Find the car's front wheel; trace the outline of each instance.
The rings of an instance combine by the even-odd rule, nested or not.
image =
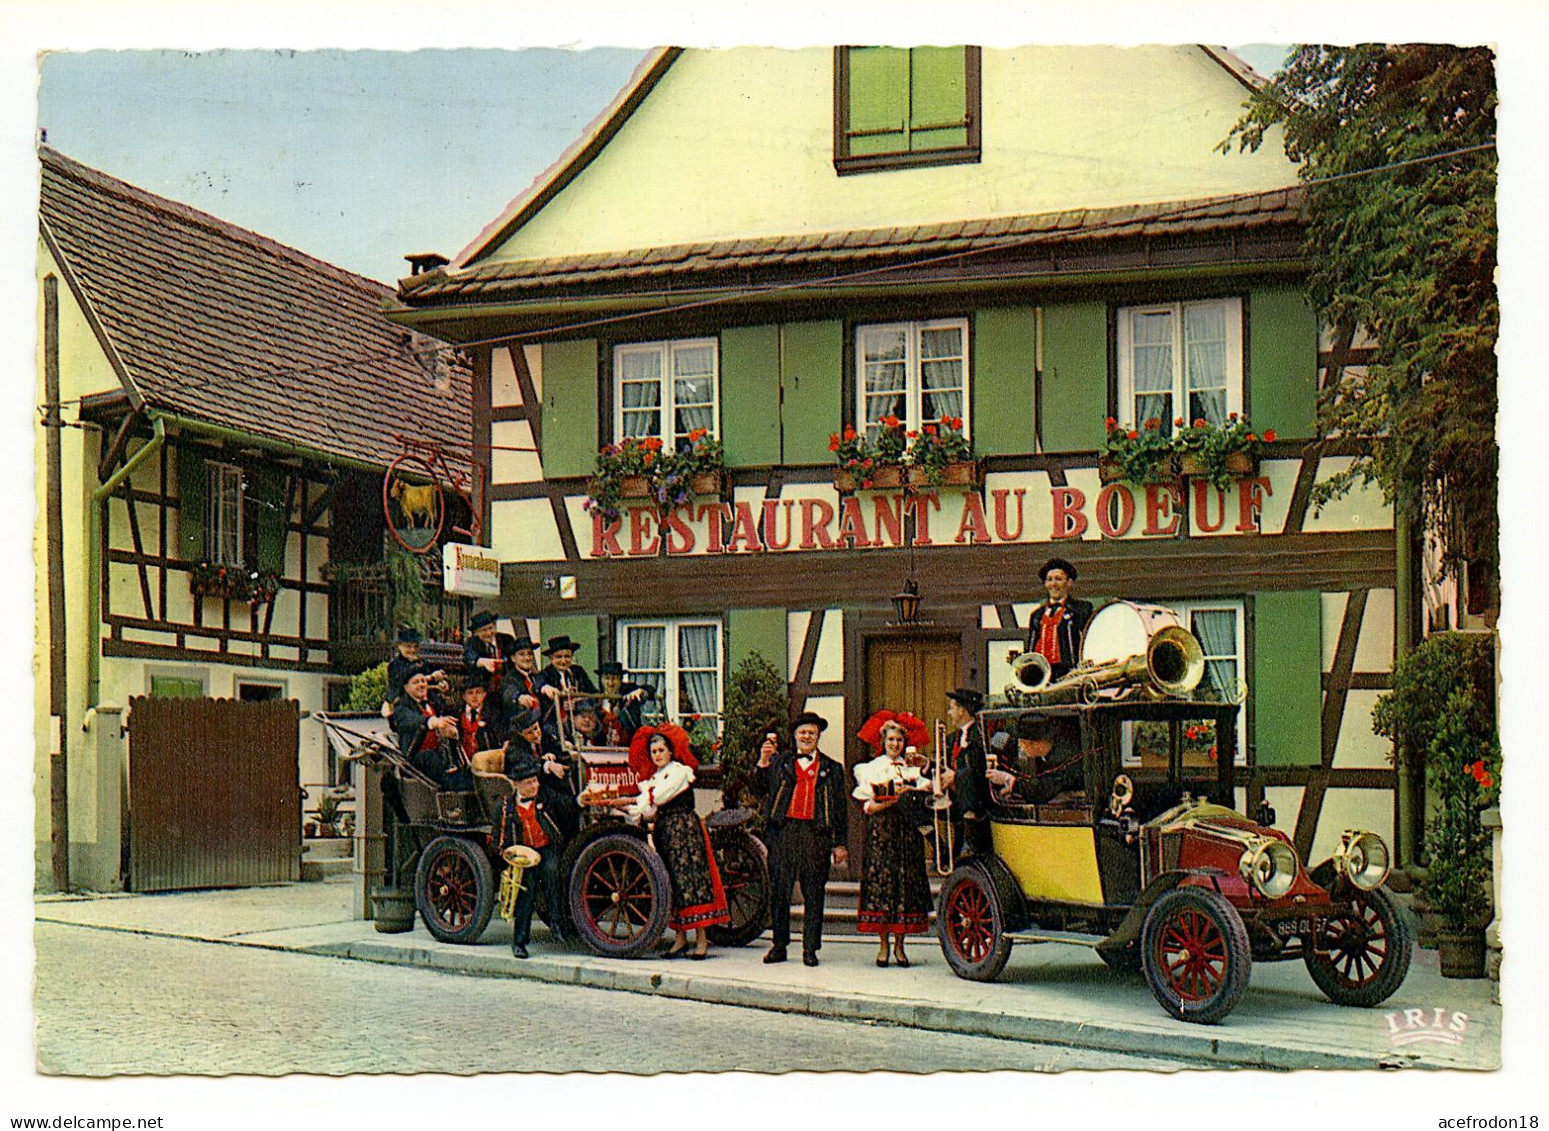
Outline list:
[[[1153,994],[1166,1011],[1180,1020],[1209,1024],[1221,1021],[1235,1006],[1249,981],[1252,960],[1247,932],[1239,914],[1225,898],[1209,889],[1186,887],[1167,892],[1149,908],[1142,927],[1141,950],[1142,969]]]
[[[944,883],[939,896],[937,915],[941,946],[949,966],[959,977],[979,981],[992,981],[1001,973],[1008,959],[1012,945],[1007,932],[1006,910],[989,875],[980,867],[972,863],[959,866]]]
[[[1412,931],[1406,918],[1386,891],[1379,889],[1352,895],[1349,908],[1323,922],[1312,949],[1305,954],[1304,962],[1313,981],[1331,1001],[1343,1005],[1370,1007],[1387,1000],[1401,986],[1409,967],[1413,945]]]

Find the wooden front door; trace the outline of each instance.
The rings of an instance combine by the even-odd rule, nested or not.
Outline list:
[[[869,641],[866,651],[866,709],[857,720],[856,727],[873,713],[884,708],[913,713],[933,728],[937,719],[945,720],[946,693],[959,685],[960,642],[955,637],[889,638]],[[858,868],[864,836],[864,817],[851,823],[851,854]],[[858,755],[863,760],[875,755],[867,748]]]

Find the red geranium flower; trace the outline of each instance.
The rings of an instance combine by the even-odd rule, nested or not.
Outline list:
[[[924,430],[926,434],[933,437],[937,435],[937,427],[931,423],[924,426]]]
[[[1130,440],[1135,440],[1139,438],[1139,433],[1134,430],[1130,430],[1127,434],[1127,438]]]
[[[1180,427],[1184,425],[1184,420],[1182,416],[1178,416],[1180,417],[1175,418],[1174,425]]]
[[[914,439],[918,437],[918,432],[914,430],[911,430],[906,433],[907,438]]]
[[[1276,438],[1276,432],[1272,429],[1264,431],[1263,436],[1263,440],[1267,442],[1274,442]]]
[[[845,440],[855,440],[857,433],[854,427],[846,424],[843,435]]]
[[[1253,433],[1250,432],[1247,436],[1247,440],[1250,442],[1254,442],[1257,440],[1257,436]]]
[[[830,438],[829,449],[832,452],[836,452],[840,445],[840,439],[838,433],[833,433]]]
[[[1228,419],[1231,421],[1236,421],[1239,415],[1236,411],[1228,413]]]
[[[1204,428],[1207,422],[1202,418],[1198,418],[1194,420],[1193,425],[1196,428]]]
[[[1115,417],[1110,416],[1106,418],[1105,424],[1107,429],[1111,431],[1117,429],[1117,421]]]
[[[1144,427],[1149,430],[1154,430],[1159,429],[1161,422],[1159,418],[1154,417],[1146,420]]]

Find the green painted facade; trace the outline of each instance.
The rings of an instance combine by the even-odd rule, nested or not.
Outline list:
[[[981,452],[1025,452],[1033,450],[1035,313],[1032,307],[981,310],[973,321],[971,429],[976,449]]]
[[[1048,305],[1043,312],[1043,378],[1041,431],[1044,451],[1091,451],[1101,446],[1108,409],[1108,306],[1103,302],[1089,302]]]
[[[542,642],[545,646],[550,638],[566,634],[581,645],[576,654],[576,662],[593,674],[600,659],[597,616],[588,614],[571,616],[544,616],[541,621]],[[548,663],[546,659],[540,657],[540,665]]]
[[[747,608],[729,610],[727,614],[727,672],[732,672],[750,653],[757,652],[778,671],[787,671],[787,614],[784,608]]]
[[[1302,292],[1296,288],[1256,289],[1249,298],[1248,337],[1246,345],[1246,378],[1250,418],[1260,429],[1272,429],[1285,438],[1313,436],[1316,404],[1318,330],[1315,315]]]
[[[783,436],[783,462],[789,464],[819,464],[833,462],[828,446],[829,436],[841,427],[843,352],[846,346],[842,323],[838,321],[786,324],[782,329],[784,403],[781,415]]]
[[[721,407],[721,432],[727,465],[731,467],[765,467],[780,464],[780,327],[773,325],[726,328],[720,335]]]
[[[591,475],[600,442],[597,429],[598,403],[598,342],[591,340],[548,342],[543,348],[543,470],[546,478]]]
[[[1316,766],[1321,760],[1321,674],[1322,668],[1321,597],[1318,591],[1260,592],[1254,595],[1255,669],[1254,688],[1255,723],[1254,735],[1259,766]]]

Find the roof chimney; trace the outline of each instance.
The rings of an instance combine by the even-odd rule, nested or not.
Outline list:
[[[423,252],[406,255],[405,258],[411,266],[411,276],[417,276],[425,272],[447,265],[450,261],[446,256],[436,252]]]

